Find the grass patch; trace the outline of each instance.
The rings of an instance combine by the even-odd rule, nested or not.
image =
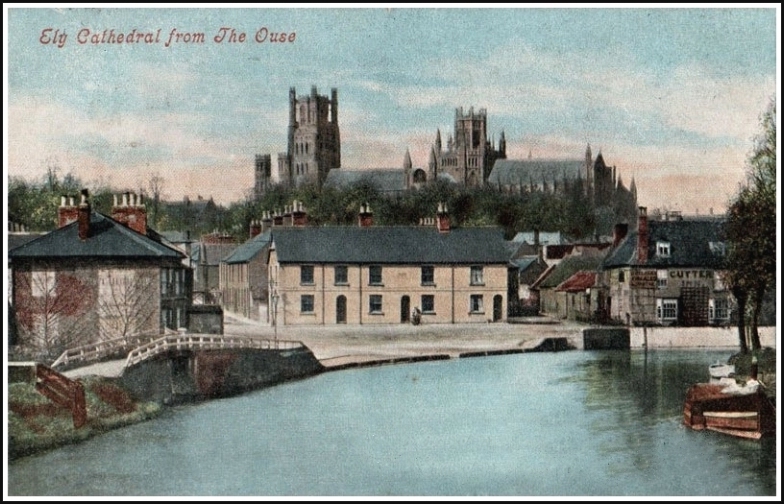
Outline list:
[[[157,403],[141,403],[134,401],[127,391],[111,379],[91,375],[80,380],[84,386],[88,420],[87,425],[79,429],[74,429],[72,416],[69,409],[58,406],[37,391],[34,385],[25,383],[16,383],[9,385],[8,405],[9,409],[9,459],[14,459],[57,447],[82,441],[102,432],[137,423],[153,417],[162,411]]]

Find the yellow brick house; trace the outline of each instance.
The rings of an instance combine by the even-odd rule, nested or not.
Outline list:
[[[421,310],[421,323],[460,323],[505,321],[509,256],[501,229],[480,227],[450,229],[448,215],[440,213],[433,226],[406,226],[384,227],[372,225],[372,214],[360,214],[360,226],[272,228],[268,268],[272,323],[283,325],[382,324],[409,323],[413,309]]]

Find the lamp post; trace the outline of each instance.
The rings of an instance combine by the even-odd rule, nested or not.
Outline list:
[[[279,297],[276,291],[273,291],[272,297],[273,311],[273,318],[274,334],[275,348],[278,349],[277,321],[277,308]]]

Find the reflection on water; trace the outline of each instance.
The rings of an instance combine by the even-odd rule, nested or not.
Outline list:
[[[158,419],[107,434],[87,442],[16,462],[9,467],[10,495],[759,495],[776,495],[776,441],[750,442],[707,432],[694,432],[681,425],[684,394],[692,383],[707,380],[707,365],[726,356],[719,352],[655,352],[566,352],[554,354],[527,354],[433,362],[331,373],[238,397],[172,409]]]

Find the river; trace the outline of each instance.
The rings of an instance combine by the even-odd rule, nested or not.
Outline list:
[[[573,352],[535,353],[441,361],[332,372],[231,398],[171,408],[154,420],[107,433],[83,443],[15,461],[8,468],[8,495],[115,496],[363,496],[747,496],[776,495],[776,441],[743,441],[711,432],[694,432],[681,425],[684,393],[693,382],[706,381],[708,364],[728,357],[727,351]]]

